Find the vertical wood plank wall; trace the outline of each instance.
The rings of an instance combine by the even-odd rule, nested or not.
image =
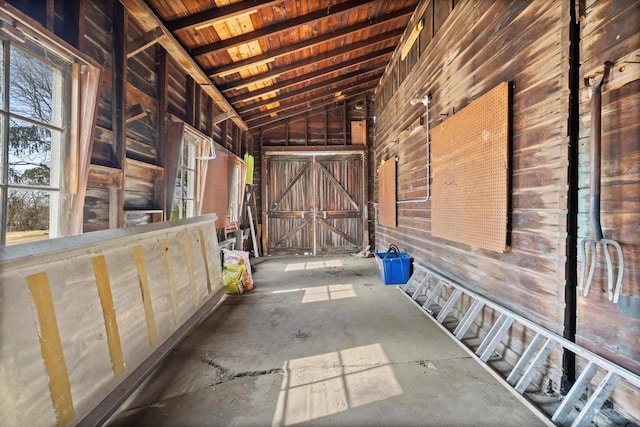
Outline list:
[[[599,252],[596,273],[588,296],[578,295],[577,342],[594,352],[616,362],[634,372],[640,373],[640,124],[640,65],[640,44],[637,39],[640,34],[637,20],[640,15],[640,4],[636,1],[601,0],[586,2],[581,21],[581,78],[603,70],[605,61],[613,62],[612,74],[602,90],[602,161],[601,218],[604,237],[620,242],[623,250],[625,265],[621,295],[617,305],[608,300],[606,291],[607,287],[606,266],[603,253]],[[589,216],[589,177],[591,165],[590,146],[592,138],[590,133],[591,109],[589,90],[581,80],[580,98],[579,195],[578,238],[592,237]],[[628,408],[635,408],[635,418],[640,420],[640,394],[621,385],[617,398],[628,403]]]
[[[437,21],[438,27],[431,41],[429,34],[420,36],[418,61],[393,92],[395,64],[391,64],[376,92],[377,122],[375,144],[376,163],[397,155],[398,203],[397,228],[376,226],[376,247],[383,248],[395,243],[418,262],[430,262],[477,292],[495,301],[559,334],[563,332],[567,198],[568,89],[569,49],[568,26],[569,22],[568,3],[549,1],[531,2],[458,1],[444,21],[440,15]],[[431,235],[431,209],[436,200],[424,201],[427,183],[426,138],[424,132],[404,132],[426,112],[422,104],[410,106],[410,99],[431,95],[430,126],[435,126],[502,81],[513,82],[511,170],[510,251],[498,253],[436,238]],[[528,338],[521,333],[513,332],[510,344],[517,353]],[[557,385],[560,355],[554,354],[556,365],[549,374]],[[429,23],[433,9],[427,8],[424,20]],[[430,31],[432,26],[426,25],[424,31]]]
[[[165,159],[159,149],[166,144],[158,139],[166,136],[157,129],[166,124],[158,123],[160,117],[166,122],[173,115],[212,137],[215,141],[241,157],[243,147],[240,139],[250,137],[240,130],[230,121],[212,125],[209,120],[222,111],[216,106],[208,107],[208,98],[202,95],[200,87],[194,87],[191,96],[187,91],[188,76],[172,58],[167,59],[167,111],[157,112],[158,105],[162,105],[158,88],[159,65],[156,60],[160,46],[152,45],[127,59],[126,110],[142,111],[138,116],[126,121],[126,158],[136,161],[137,167],[127,169],[118,161],[113,148],[112,86],[113,42],[112,34],[113,22],[113,3],[95,0],[84,0],[84,12],[83,19],[85,31],[79,34],[79,47],[99,62],[105,69],[99,104],[92,161],[93,165],[87,190],[84,217],[84,232],[110,228],[109,218],[114,216],[114,191],[124,190],[123,209],[128,211],[161,209],[164,204],[163,185],[174,185],[165,181],[161,172]],[[126,39],[129,43],[144,33],[134,19],[128,19]],[[124,226],[144,223],[153,220],[150,214],[125,217]]]

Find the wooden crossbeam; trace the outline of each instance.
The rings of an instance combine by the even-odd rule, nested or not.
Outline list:
[[[211,123],[212,125],[216,125],[220,123],[233,117],[233,113],[231,112],[224,112],[226,113],[222,113],[215,116],[211,119]]]
[[[332,225],[322,218],[318,218],[319,223],[331,231],[354,245],[358,246],[359,242],[355,239],[347,234],[343,231]]]
[[[228,49],[256,41],[264,37],[276,35],[290,30],[299,26],[309,24],[327,17],[333,15],[347,11],[375,1],[376,0],[350,0],[350,1],[331,6],[327,8],[323,8],[313,12],[263,27],[247,33],[216,42],[201,46],[192,48],[191,51],[192,55],[199,56]]]
[[[325,175],[335,186],[349,201],[355,209],[359,211],[360,209],[359,205],[339,181],[325,166],[320,163],[318,163],[319,168]]]
[[[154,44],[159,42],[160,39],[165,36],[162,31],[160,27],[156,27],[149,31],[148,31],[141,36],[132,41],[128,42],[127,53],[127,58],[130,58]]]
[[[239,95],[235,97],[229,98],[229,102],[233,104],[240,102],[244,102],[256,98],[274,91],[280,90],[297,84],[304,83],[316,78],[330,74],[334,72],[347,69],[356,65],[361,65],[378,58],[388,56],[394,51],[394,47],[390,47],[344,62],[340,63],[294,78],[286,80],[271,86],[266,87]]]
[[[126,123],[130,123],[144,117],[146,117],[147,113],[142,107],[141,104],[136,104],[132,106],[127,108],[126,113]]]
[[[399,38],[404,29],[400,29],[389,31],[370,38],[346,45],[326,52],[318,55],[312,55],[308,58],[278,67],[263,73],[258,74],[252,77],[244,78],[228,83],[217,86],[223,93],[245,87],[249,85],[273,78],[286,73],[311,65],[349,53],[383,42]],[[215,73],[206,72],[213,77]],[[386,49],[380,49],[379,53]]]
[[[297,51],[314,46],[349,35],[367,28],[371,28],[398,18],[413,13],[414,7],[408,7],[369,20],[360,22],[322,35],[299,42],[283,48],[277,49],[236,62],[221,66],[208,72],[209,75],[221,75],[242,70]]]
[[[280,202],[284,197],[298,181],[302,176],[310,167],[311,163],[306,163],[296,174],[291,180],[287,186],[276,198],[272,203],[270,209],[271,210],[275,209],[275,208]]]
[[[335,97],[335,91],[328,91],[322,94],[316,94],[312,100],[299,101],[286,103],[282,103],[277,107],[266,110],[261,110],[245,116],[247,122],[255,121],[264,118],[274,117],[274,114],[281,118],[286,117],[282,114],[290,110],[297,110],[296,114],[300,111],[307,111],[314,108],[319,104],[327,105],[355,96],[355,89],[362,90],[362,85],[368,88],[377,82],[368,82],[359,82],[351,86],[347,89],[344,89],[339,97]]]
[[[243,1],[226,6],[212,8],[167,22],[166,26],[171,31],[177,31],[199,26],[210,24],[212,25],[216,22],[236,17],[247,13],[258,8],[271,6],[281,3],[283,0],[254,0],[250,1]]]
[[[246,131],[248,129],[246,124],[215,86],[209,78],[191,56],[189,55],[181,44],[169,31],[151,9],[144,0],[120,0],[120,2],[127,10],[131,17],[137,21],[141,28],[145,31],[151,31],[156,27],[160,28],[164,36],[159,39],[159,43],[163,46],[169,55],[174,58],[179,65],[186,73],[192,77],[197,84],[202,86],[203,90],[220,108],[223,112],[235,112],[233,120],[239,128]]]
[[[307,219],[298,226],[292,229],[284,235],[273,244],[274,247],[278,246],[281,243],[289,239],[290,238],[299,231],[301,230],[312,222],[312,217]]]
[[[330,100],[325,99],[321,102],[310,104],[305,108],[303,108],[292,106],[287,107],[287,110],[292,110],[286,113],[280,113],[275,117],[271,117],[267,114],[266,116],[261,116],[262,118],[247,121],[249,129],[253,129],[270,125],[269,127],[279,126],[282,122],[288,118],[296,116],[300,114],[304,114],[313,112],[335,104],[345,98],[338,100],[332,95]],[[345,96],[347,98],[351,98],[369,93],[375,88],[376,83],[369,83],[369,85],[365,88]],[[325,134],[327,128],[325,126]]]
[[[366,75],[374,73],[372,76],[362,80],[367,81],[378,80],[386,64],[380,64],[380,65],[361,70],[354,71],[341,76],[339,76],[293,91],[284,93],[278,96],[278,98],[271,98],[250,104],[244,107],[238,108],[237,111],[241,114],[251,111],[272,103],[277,100],[278,102],[310,92],[315,90],[327,88],[332,85],[340,82],[340,86],[330,90],[337,92],[350,87],[348,80],[355,78],[362,77]]]

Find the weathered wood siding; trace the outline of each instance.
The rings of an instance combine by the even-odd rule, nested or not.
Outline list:
[[[208,99],[197,86],[190,93],[187,75],[173,58],[167,57],[167,110],[158,115],[161,94],[158,86],[161,48],[153,44],[127,60],[126,108],[140,113],[127,121],[125,151],[126,159],[137,161],[136,166],[127,168],[128,161],[119,161],[113,145],[114,136],[113,99],[114,22],[112,1],[84,0],[78,10],[81,30],[76,44],[80,49],[94,58],[104,67],[103,80],[100,91],[92,157],[92,164],[111,170],[93,168],[87,189],[84,217],[84,231],[93,231],[106,229],[115,224],[114,215],[120,216],[123,226],[140,224],[151,221],[152,216],[147,212],[141,214],[129,213],[125,216],[123,211],[148,210],[157,210],[162,208],[163,185],[174,185],[163,181],[162,169],[166,162],[174,162],[178,159],[163,159],[159,116],[165,121],[170,120],[172,115],[199,129],[230,150],[239,155],[246,149],[240,142],[246,140],[249,135],[243,135],[232,122],[212,124],[212,117],[222,112],[216,105],[209,105]],[[126,40],[130,42],[142,36],[144,32],[134,19],[128,18]],[[120,209],[113,209],[115,203],[121,203]],[[114,192],[124,192],[119,199]]]
[[[403,64],[399,59],[391,63],[376,92],[376,113],[375,162],[398,156],[397,228],[376,226],[376,246],[383,249],[393,242],[419,262],[431,262],[483,295],[559,334],[563,332],[567,198],[569,66],[568,3],[549,1],[523,2],[459,1],[451,10],[445,1],[426,7],[424,32]],[[512,115],[511,206],[509,213],[510,231],[510,249],[503,254],[431,237],[431,207],[437,200],[424,201],[427,192],[427,139],[424,128],[411,131],[416,121],[426,113],[423,104],[411,106],[409,100],[431,95],[429,126],[433,127],[503,81],[511,82],[513,87]],[[514,347],[522,346],[522,336],[514,340]],[[551,376],[557,381],[559,365]]]
[[[635,372],[640,373],[640,123],[640,66],[640,33],[638,25],[640,5],[637,1],[600,0],[587,2],[581,18],[581,50],[582,76],[590,76],[603,70],[605,61],[613,62],[612,74],[602,90],[602,188],[601,217],[604,237],[618,241],[622,246],[625,264],[621,296],[617,305],[607,299],[607,273],[603,253],[599,252],[596,273],[588,297],[578,294],[577,343]],[[592,237],[589,215],[589,177],[591,165],[590,152],[591,136],[590,132],[591,112],[589,89],[584,85],[580,92],[579,238]],[[614,397],[634,408],[636,419],[640,419],[639,395],[621,386]]]

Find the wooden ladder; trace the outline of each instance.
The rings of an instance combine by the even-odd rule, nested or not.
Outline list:
[[[527,399],[536,408],[538,412],[554,424],[562,426],[586,426],[593,420],[618,383],[622,380],[640,389],[640,376],[633,373],[603,358],[501,306],[481,296],[431,268],[413,263],[414,272],[406,284],[398,288],[415,304],[430,315],[432,319],[459,341],[461,345],[470,350],[476,359],[488,366],[489,359],[514,323],[518,323],[534,333],[534,337],[505,377],[490,368],[496,377],[522,397],[552,351],[565,349],[586,360],[587,364],[574,384],[552,413],[548,414]],[[472,348],[461,342],[484,307],[494,310],[498,315],[477,348]],[[459,320],[450,314],[463,295],[469,298],[470,303]],[[584,395],[589,395],[588,399],[583,399]]]

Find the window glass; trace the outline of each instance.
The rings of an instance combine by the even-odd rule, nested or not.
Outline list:
[[[198,146],[200,139],[186,132],[183,138],[181,156],[178,165],[175,194],[172,210],[171,219],[178,219],[196,216],[195,204],[196,200],[195,194],[196,190],[196,155]]]
[[[0,56],[0,87],[7,91],[8,99],[0,98],[0,152],[6,156],[0,158],[0,194],[1,212],[5,213],[4,218],[0,218],[0,241],[6,244],[22,243],[49,237],[57,237],[59,220],[61,215],[59,202],[63,172],[63,164],[66,136],[64,129],[70,95],[69,71],[70,65],[62,62],[51,55],[34,46],[18,46],[6,40],[1,43],[3,52],[8,51],[8,64],[5,55]],[[8,130],[4,125],[8,122]]]
[[[10,54],[10,63],[9,102],[12,113],[39,122],[61,126],[61,114],[53,114],[54,86],[60,85],[59,71],[53,66],[17,48],[12,44]],[[62,88],[56,88],[58,92]]]
[[[52,130],[21,120],[12,117],[9,124],[8,179],[9,184],[20,184],[44,186],[49,186],[51,182],[52,152]]]
[[[7,224],[6,243],[7,245],[27,242],[37,240],[47,239],[50,234],[50,193],[46,191],[20,190],[11,189],[8,193],[7,214]]]

